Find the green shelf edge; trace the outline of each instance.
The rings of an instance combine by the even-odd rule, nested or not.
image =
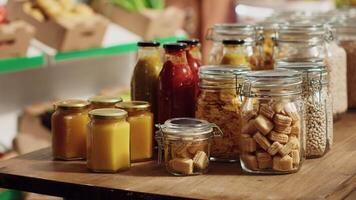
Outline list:
[[[130,52],[134,52],[137,51],[137,44],[135,43],[127,43],[129,44],[124,44],[108,47],[95,48],[78,51],[63,52],[57,53],[54,57],[55,61],[62,61],[74,59],[93,57],[102,56],[116,55]],[[177,40],[186,38],[186,35],[182,35],[178,36],[173,36],[164,38],[160,38],[156,40],[162,43],[173,42]]]
[[[45,61],[45,59],[44,55],[39,55],[41,56],[27,57],[16,57],[12,58],[0,59],[0,73],[3,73],[14,72],[29,69],[38,68],[42,67]]]
[[[0,192],[0,200],[17,200],[22,199],[22,195],[20,191],[13,190],[7,189],[9,190],[6,190],[2,192]]]

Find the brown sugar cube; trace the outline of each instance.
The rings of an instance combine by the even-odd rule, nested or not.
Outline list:
[[[288,156],[290,155],[285,155],[287,156],[282,157],[279,162],[279,168],[284,171],[292,170],[293,168],[293,161],[292,157]]]
[[[258,130],[263,134],[266,135],[273,129],[274,125],[272,122],[262,115],[261,114],[257,116],[255,120],[255,125]]]
[[[293,147],[295,144],[292,142],[288,142],[287,144],[283,146],[283,148],[278,152],[283,156],[284,156],[288,154],[292,151]]]
[[[244,134],[251,134],[256,133],[257,129],[255,125],[255,120],[251,119],[253,120],[248,121],[248,123],[244,125],[241,129],[241,133]]]
[[[280,163],[281,157],[279,156],[274,156],[273,159],[273,164],[272,168],[277,171],[278,171],[282,170],[280,168]]]
[[[291,118],[288,116],[287,116],[280,114],[276,114],[273,119],[273,120],[275,124],[280,126],[282,127],[286,127],[290,126],[292,122],[292,118]]]
[[[173,144],[172,147],[171,152],[172,150],[172,158],[177,158],[175,157],[182,158],[189,158],[191,157],[188,151],[188,147],[191,145],[188,143],[182,143],[180,144]]]
[[[299,150],[292,150],[291,153],[290,153],[293,160],[293,164],[296,165],[298,165],[300,163],[300,159]]]
[[[274,131],[272,131],[269,135],[269,139],[273,141],[276,141],[282,144],[286,144],[288,141],[288,135],[284,134],[281,134]]]
[[[285,127],[277,125],[274,127],[274,129],[275,131],[282,134],[287,134],[288,136],[291,132],[292,127],[288,126],[289,127]]]
[[[300,123],[295,123],[291,128],[291,130],[290,135],[294,135],[298,137],[299,137],[300,133]]]
[[[244,155],[241,155],[241,158],[244,164],[248,169],[253,170],[258,170],[258,165],[257,160],[255,155],[246,154],[242,154]]]
[[[268,149],[271,145],[267,138],[260,133],[258,131],[253,137],[256,142],[258,143],[261,148],[263,148],[266,152]]]
[[[274,142],[268,149],[268,153],[273,156],[274,155],[280,151],[283,147],[283,145],[278,142]]]
[[[202,143],[194,143],[190,145],[187,149],[189,153],[194,155],[199,151],[204,151],[204,150],[206,146],[206,144]]]
[[[299,149],[300,144],[299,139],[295,136],[290,136],[288,142],[289,143],[291,143],[292,147],[292,149]]]
[[[273,108],[275,112],[276,113],[281,113],[283,111],[284,107],[287,102],[284,100],[280,100],[282,101],[278,101],[273,104]]]
[[[287,103],[284,107],[284,110],[289,117],[291,117],[293,122],[295,122],[300,120],[300,115],[299,117],[298,111],[295,105],[296,104],[289,102],[291,103]]]
[[[243,122],[247,122],[257,116],[257,112],[254,110],[249,110],[251,111],[244,112],[242,115],[242,120]]]
[[[272,159],[271,155],[265,152],[257,152],[256,154],[258,165],[259,168],[261,169],[265,169],[272,168]]]
[[[240,137],[240,147],[242,152],[252,152],[256,151],[256,142],[251,136],[246,134],[242,134]]]
[[[207,165],[208,167],[209,159],[207,155],[204,151],[200,151],[196,153],[193,159],[193,163],[194,167],[195,167],[201,170],[206,169]]]
[[[169,161],[169,165],[173,171],[175,171],[183,174],[188,175],[193,173],[193,161],[192,159],[184,158],[176,158]]]
[[[272,106],[266,105],[268,104],[264,104],[262,105],[261,106],[259,112],[261,114],[266,117],[270,119],[273,119],[273,117],[275,113],[271,107]]]

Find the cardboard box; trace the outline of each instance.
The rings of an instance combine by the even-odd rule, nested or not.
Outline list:
[[[182,29],[185,17],[185,12],[175,7],[169,7],[163,10],[154,10],[148,9],[136,12],[130,12],[112,4],[106,0],[93,0],[93,6],[96,11],[102,14],[107,17],[114,22],[134,33],[148,40],[153,39],[171,36],[175,34],[177,30]]]
[[[36,28],[36,32],[35,37],[42,42],[51,47],[59,51],[69,51],[76,50],[99,47],[101,46],[109,21],[105,18],[101,16],[96,14],[82,20],[57,20],[49,19],[43,22],[38,21],[32,16],[23,11],[23,4],[27,0],[9,0],[7,4],[8,18],[11,20],[21,19],[31,24]]]
[[[0,25],[0,58],[26,56],[28,47],[29,47],[30,41],[33,37],[35,33],[35,31],[34,27],[27,23],[23,21],[14,21],[8,24],[4,24]]]

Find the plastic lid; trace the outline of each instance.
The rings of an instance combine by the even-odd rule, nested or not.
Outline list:
[[[244,40],[238,40],[230,39],[226,39],[228,40],[223,40],[222,44],[223,43],[225,45],[243,45],[245,43]]]
[[[176,42],[180,43],[184,43],[188,45],[198,45],[200,43],[199,39],[182,39],[184,40],[179,40]]]
[[[91,104],[88,101],[72,99],[68,100],[66,100],[55,103],[55,107],[57,108],[70,109],[81,109],[86,108]]]
[[[182,50],[186,49],[187,45],[188,44],[182,43],[167,43],[163,45],[164,49],[169,50]]]
[[[136,44],[140,47],[156,47],[160,46],[160,42],[154,41],[141,41]]]
[[[148,102],[144,101],[128,101],[126,102],[122,102],[115,105],[116,108],[122,109],[128,111],[128,112],[133,111],[145,111],[150,109],[150,104]]]
[[[125,110],[112,108],[104,108],[102,109],[96,109],[89,112],[89,116],[92,118],[101,119],[121,119],[126,118],[128,113]]]
[[[123,101],[121,97],[113,96],[94,96],[96,97],[91,97],[88,101],[92,103],[96,103],[109,104],[115,104]]]

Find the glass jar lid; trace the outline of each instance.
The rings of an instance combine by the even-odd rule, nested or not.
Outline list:
[[[148,102],[144,101],[125,101],[127,102],[122,102],[115,105],[115,107],[121,109],[125,110],[129,112],[142,111],[149,111],[150,109],[150,104]]]
[[[243,65],[231,67],[219,65],[208,65],[204,66],[201,66],[199,70],[199,76],[200,82],[199,84],[200,88],[205,89],[233,89],[238,87],[238,84],[242,83],[243,79],[243,75],[244,75],[251,70],[248,67]]]
[[[225,39],[237,39],[244,40],[246,44],[247,43],[255,42],[258,38],[257,29],[255,25],[247,24],[241,24],[227,23],[225,24],[216,24],[211,28],[209,28],[206,35],[206,39],[208,40],[212,40],[218,42],[220,42]]]
[[[277,96],[281,96],[296,95],[301,94],[302,90],[301,86],[302,82],[302,77],[300,72],[294,70],[284,69],[277,69],[275,70],[270,70],[254,71],[248,72],[245,76],[245,80],[243,86],[242,92],[244,96],[249,97]]]
[[[89,112],[89,114],[90,118],[99,119],[124,119],[126,118],[128,114],[125,110],[112,108],[103,108],[101,109],[95,109]]]
[[[90,103],[88,101],[72,99],[70,100],[66,100],[55,103],[54,106],[55,108],[68,109],[84,109],[89,107]]]
[[[329,26],[334,29],[335,29],[336,33],[342,35],[352,35],[356,34],[356,25],[355,20],[356,22],[356,16],[354,17],[337,17],[333,19],[329,22]]]
[[[318,43],[323,42],[330,39],[332,35],[331,34],[330,36],[331,32],[328,32],[326,26],[323,24],[317,24],[307,20],[303,21],[294,21],[293,23],[281,24],[279,26],[277,30],[276,41],[278,42],[301,43],[305,43],[314,44]]]
[[[124,100],[120,97],[114,96],[95,96],[88,99],[90,100],[87,100],[91,103],[104,104],[115,104],[123,101]]]

